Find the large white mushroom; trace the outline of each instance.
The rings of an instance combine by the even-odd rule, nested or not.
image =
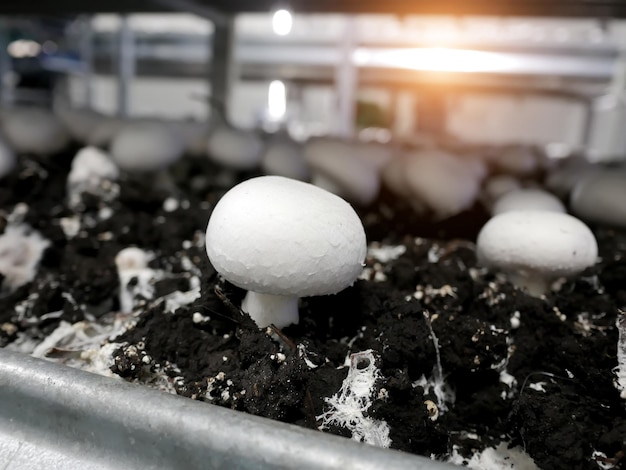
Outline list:
[[[2,121],[2,130],[10,146],[19,154],[30,154],[38,156],[47,156],[55,154],[62,150],[69,144],[70,136],[62,122],[50,110],[38,107],[23,106],[10,109],[5,111]]]
[[[606,224],[626,228],[626,170],[622,169],[615,171],[599,171],[593,172],[584,177],[575,185],[570,198],[570,206],[573,213],[582,219],[597,223]]]
[[[314,185],[278,176],[264,176],[251,179],[239,184],[226,193],[216,206],[209,221],[206,234],[206,248],[209,259],[217,271],[230,282],[248,291],[241,306],[261,328],[272,324],[282,327],[299,322],[298,297],[334,294],[351,285],[362,271],[366,253],[366,239],[364,229],[358,216],[346,201]]]
[[[581,221],[567,214],[547,211],[512,211],[497,215],[488,221],[479,234],[477,241],[477,255],[479,263],[506,273],[510,281],[517,286],[526,290],[530,295],[539,296],[548,291],[552,282],[561,277],[571,277],[596,263],[598,249],[596,240],[590,229]]]

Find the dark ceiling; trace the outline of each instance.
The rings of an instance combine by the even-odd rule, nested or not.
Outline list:
[[[197,5],[216,9],[226,13],[247,12],[265,12],[270,11],[280,5],[289,5],[294,12],[359,13],[428,14],[527,16],[545,16],[612,18],[626,18],[626,0],[620,0],[168,0],[169,7],[179,2],[181,10],[189,10],[182,5],[193,3]],[[151,12],[172,10],[156,0],[0,0],[0,15],[70,15],[80,13],[111,12]]]

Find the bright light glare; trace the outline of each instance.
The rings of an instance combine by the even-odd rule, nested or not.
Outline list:
[[[283,82],[279,80],[270,82],[268,96],[268,114],[270,119],[278,121],[284,117],[286,113],[286,108],[287,104],[286,99],[286,88]]]
[[[292,24],[293,22],[291,13],[288,10],[282,9],[276,11],[273,16],[272,23],[274,33],[281,36],[284,36],[289,34],[292,28]]]
[[[427,71],[464,72],[508,71],[514,69],[517,64],[515,60],[503,54],[481,51],[461,49],[439,48],[414,48],[410,49],[398,49],[374,50],[357,49],[353,57],[355,64],[359,66],[371,66],[395,68],[402,68]]]
[[[15,58],[35,57],[39,54],[41,50],[41,46],[38,42],[30,40],[22,39],[13,41],[7,45],[7,50],[8,54]]]

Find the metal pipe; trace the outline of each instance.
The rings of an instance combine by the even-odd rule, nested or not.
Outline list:
[[[356,108],[356,97],[358,82],[358,73],[353,60],[353,54],[356,44],[356,20],[354,16],[346,16],[344,23],[344,32],[340,47],[340,59],[335,72],[335,81],[337,97],[338,111],[338,135],[348,138],[353,137],[355,132]]]
[[[93,31],[91,23],[92,17],[89,15],[85,15],[80,18],[79,47],[79,52],[83,67],[82,81],[83,87],[83,107],[91,108],[93,104],[93,82],[94,58],[93,35]]]
[[[12,101],[12,91],[9,83],[8,76],[12,69],[11,57],[10,57],[8,52],[9,36],[8,23],[6,19],[0,18],[0,106],[5,106]]]
[[[214,109],[223,117],[227,118],[227,107],[233,83],[237,78],[233,56],[235,37],[235,24],[234,19],[232,16],[228,21],[214,25],[214,30],[211,41],[211,50],[210,77],[209,75],[211,103]]]
[[[117,104],[118,116],[123,117],[128,116],[129,111],[130,88],[135,72],[135,53],[134,34],[128,16],[124,14],[120,16],[120,24],[118,32],[117,55]]]

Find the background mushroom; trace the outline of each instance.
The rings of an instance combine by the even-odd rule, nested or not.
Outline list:
[[[589,174],[578,182],[572,191],[570,199],[570,206],[573,213],[583,219],[592,222],[606,224],[626,228],[626,170],[616,171],[597,171]]]
[[[32,106],[24,106],[7,109],[2,120],[2,130],[7,140],[17,154],[30,154],[38,156],[48,156],[60,152],[69,144],[70,136],[62,122],[50,110]]]
[[[183,142],[174,130],[165,124],[157,122],[135,122],[127,125],[116,134],[111,144],[111,155],[116,164],[123,170],[131,172],[150,172],[164,169],[179,159],[183,153]]]
[[[525,188],[511,191],[506,193],[496,201],[491,211],[493,216],[501,213],[520,210],[541,210],[564,213],[567,212],[565,207],[561,201],[554,195],[544,190],[537,188]]]
[[[366,253],[366,241],[364,229],[358,216],[349,204],[339,197],[313,185],[278,176],[264,176],[251,179],[239,184],[226,193],[216,206],[209,221],[206,233],[206,248],[209,259],[215,268],[226,280],[247,291],[242,307],[261,328],[271,324],[282,327],[299,322],[298,297],[333,294],[351,285],[362,271]]]
[[[377,197],[380,187],[380,168],[371,161],[377,157],[367,152],[365,157],[358,152],[359,147],[341,139],[328,137],[317,137],[309,140],[305,145],[304,158],[310,167],[313,174],[312,183],[319,187],[345,198],[350,201],[360,205],[370,204]]]

